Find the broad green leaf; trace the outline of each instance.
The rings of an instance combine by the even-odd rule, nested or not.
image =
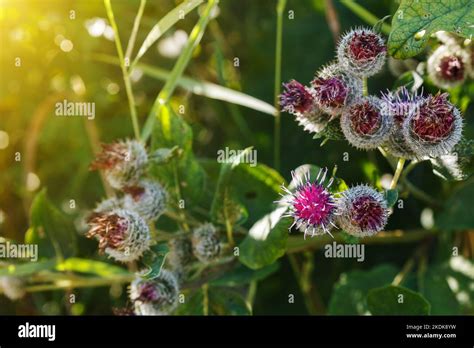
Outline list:
[[[286,212],[287,207],[279,207],[272,212],[266,215],[254,224],[250,229],[246,237],[239,246],[239,259],[243,264],[252,269],[258,269],[271,264],[284,255],[289,232],[288,229],[291,223],[289,218],[282,219],[282,215]]]
[[[335,315],[364,315],[368,313],[366,298],[367,294],[370,289],[390,284],[393,280],[397,273],[397,268],[391,265],[384,264],[376,267],[370,270],[366,271],[357,270],[343,273],[338,281],[335,285],[329,303],[328,310],[328,314]]]
[[[367,296],[367,300],[368,308],[372,315],[430,315],[430,303],[420,294],[404,287],[390,285],[388,286],[370,290]]]
[[[394,57],[401,59],[414,56],[421,52],[427,42],[430,35],[438,31],[456,32],[455,33],[466,38],[471,38],[474,33],[474,28],[472,24],[472,18],[474,18],[474,2],[471,0],[446,0],[442,1],[424,0],[401,0],[400,5],[393,17],[392,24],[392,30],[389,37],[388,44],[388,53]]]
[[[207,315],[250,315],[251,313],[245,301],[240,294],[232,290],[224,288],[210,286],[208,289],[208,302]],[[179,304],[175,314],[180,315],[204,315],[205,313],[204,307],[205,303],[202,287],[193,293],[185,293],[185,302]]]
[[[398,190],[394,189],[388,189],[390,190],[386,190],[384,194],[385,195],[385,199],[387,203],[388,207],[390,207],[394,206],[397,201],[398,197]]]
[[[465,180],[472,175],[473,167],[474,144],[474,140],[468,140],[464,138],[455,146],[453,153],[430,159],[434,174],[448,181],[460,181]]]
[[[451,258],[448,262],[430,267],[423,276],[421,292],[431,304],[431,314],[436,315],[445,315],[474,314],[474,287],[471,285],[474,284],[474,262],[459,256]]]
[[[56,271],[67,271],[80,273],[93,274],[105,278],[118,276],[130,274],[126,269],[104,262],[92,260],[77,258],[69,258],[56,265]]]
[[[152,165],[150,170],[151,174],[170,188],[175,188],[179,185],[181,196],[180,198],[185,200],[187,207],[198,201],[203,190],[205,177],[205,172],[195,158],[192,149],[192,130],[182,117],[176,114],[171,107],[165,106],[158,118],[153,132],[152,147],[154,150],[162,148],[171,148],[178,146],[182,152],[181,157],[174,157],[169,163]],[[171,195],[176,195],[176,190],[169,190]],[[176,201],[178,196],[174,196]]]
[[[221,168],[214,197],[211,208],[211,218],[213,222],[223,224],[229,224],[232,226],[237,223],[242,223],[248,215],[246,210],[236,198],[231,184],[231,180],[235,169],[250,153],[251,155],[252,148],[248,148],[240,152],[235,154],[235,157],[227,159],[229,161],[221,164]]]
[[[243,106],[272,116],[276,115],[276,109],[270,104],[247,94],[206,81],[196,80],[186,76],[180,76],[176,85],[191,93],[209,98]],[[163,81],[167,81],[170,76],[170,72],[160,68],[145,64],[140,63],[135,67],[142,70],[145,75]],[[119,60],[115,57],[107,55],[97,54],[93,56],[97,60],[108,64],[119,65]]]
[[[47,240],[53,247],[57,258],[61,259],[69,257],[74,255],[76,251],[76,246],[77,238],[75,229],[72,221],[63,213],[50,202],[46,195],[46,190],[43,190],[37,194],[32,204],[30,214],[30,222],[32,229],[32,235],[39,239],[38,242],[43,241],[43,244]],[[50,257],[54,255],[46,255]]]
[[[257,270],[253,270],[243,265],[240,265],[235,269],[218,279],[211,281],[209,285],[218,286],[237,286],[247,284],[253,281],[259,281],[264,279],[278,271],[279,267],[279,262],[275,262],[270,265]]]
[[[164,86],[156,98],[155,101],[142,130],[142,140],[147,141],[153,130],[153,126],[157,118],[159,118],[163,110],[169,102],[177,85],[179,79],[182,75],[190,60],[193,52],[198,45],[203,36],[205,30],[213,12],[217,6],[219,0],[209,0],[200,18],[189,35],[189,38],[171,72]]]
[[[436,216],[435,222],[439,229],[452,231],[459,230],[470,229],[474,228],[474,214],[472,214],[472,197],[474,197],[474,180],[471,180],[456,189],[445,203],[444,208],[440,214]]]
[[[248,164],[241,164],[234,169],[231,178],[230,186],[233,188],[233,194],[237,201],[241,203],[251,215],[249,215],[246,224],[250,226],[263,216],[275,209],[274,201],[278,198],[281,191],[281,186],[285,181],[277,171],[263,164],[258,164],[255,166]],[[207,197],[209,201],[213,199],[213,195],[216,190],[216,185],[220,172],[220,165],[215,160],[205,159],[199,161],[206,171],[207,175],[209,179],[207,188],[211,195]]]
[[[185,0],[168,13],[155,24],[148,34],[140,48],[134,61],[132,65],[135,65],[138,61],[157,40],[167,31],[172,27],[181,19],[187,14],[203,2],[203,0]]]
[[[151,247],[144,255],[142,261],[144,265],[148,267],[146,273],[142,274],[142,277],[148,279],[153,279],[157,277],[160,273],[162,267],[164,263],[166,257],[169,250],[167,243],[160,243]]]
[[[27,276],[37,273],[44,270],[53,270],[56,264],[56,260],[46,260],[42,261],[28,263],[16,264],[12,264],[2,268],[0,268],[0,276],[14,276],[18,277]]]

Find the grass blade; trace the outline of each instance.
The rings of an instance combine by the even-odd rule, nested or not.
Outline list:
[[[209,21],[214,8],[218,5],[219,0],[210,0],[204,10],[200,19],[194,27],[182,52],[171,72],[164,86],[158,95],[148,116],[148,118],[142,130],[142,140],[146,142],[152,131],[155,119],[159,114],[163,105],[167,104],[177,85],[178,80],[182,75],[191,58],[193,52],[199,43],[203,35]]]
[[[151,30],[145,39],[142,45],[139,50],[137,55],[133,62],[132,67],[136,65],[138,61],[157,40],[179,20],[186,14],[191,11],[203,2],[203,0],[187,0],[182,3],[166,14]]]
[[[177,86],[178,86],[194,94],[243,106],[269,115],[275,116],[276,110],[272,105],[259,99],[244,93],[209,82],[196,80],[186,76],[181,76],[177,81]],[[163,81],[167,81],[170,75],[169,71],[138,62],[136,68],[141,69],[145,75]],[[97,54],[92,57],[98,61],[114,65],[119,65],[119,62],[117,58],[109,55]]]
[[[341,0],[341,3],[344,5],[360,18],[370,25],[374,25],[379,22],[379,18],[364,8],[364,7],[352,0]],[[381,30],[384,34],[389,35],[391,30],[391,26],[385,23],[382,23]]]
[[[130,62],[130,58],[132,54],[137,35],[141,20],[144,10],[146,2],[146,0],[141,0],[138,12],[134,21],[134,23],[132,31],[127,47],[125,55],[125,59],[126,59],[129,64]]]

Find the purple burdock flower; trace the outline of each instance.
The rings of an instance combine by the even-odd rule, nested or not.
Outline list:
[[[424,158],[428,156],[434,157],[438,157],[449,153],[459,141],[462,133],[462,119],[460,111],[452,104],[448,100],[448,94],[438,94],[434,96],[431,95],[424,99],[420,104],[405,120],[403,124],[403,132],[405,140],[415,154],[417,158]]]
[[[311,133],[320,132],[325,126],[329,120],[329,117],[323,113],[317,105],[312,90],[295,80],[291,80],[290,82],[283,84],[284,91],[280,95],[280,99],[279,101],[282,111],[290,113],[294,115],[297,122],[307,131]]]
[[[410,93],[406,87],[402,87],[395,92],[388,92],[382,95],[382,100],[385,108],[393,118],[393,123],[392,130],[389,137],[384,146],[389,153],[396,157],[411,159],[415,157],[414,153],[405,141],[402,128],[405,120],[409,115],[417,109],[424,98],[416,93]]]
[[[316,101],[321,109],[334,117],[339,115],[344,107],[356,98],[362,96],[362,83],[361,79],[346,72],[336,64],[332,64],[325,67],[318,73],[311,83]]]
[[[355,75],[361,77],[368,77],[373,75],[380,71],[384,63],[386,55],[386,47],[383,38],[372,30],[367,28],[361,28],[352,30],[344,35],[338,45],[337,49],[338,61],[346,70]]]
[[[178,280],[174,273],[165,269],[161,269],[159,275],[155,278],[149,280],[138,277],[130,284],[130,298],[134,305],[134,311],[136,315],[166,315],[171,313],[176,307],[178,303],[179,289]]]
[[[116,189],[121,189],[125,186],[129,186],[137,183],[140,177],[145,171],[148,160],[147,152],[144,146],[141,142],[134,140],[123,140],[107,144],[102,144],[102,150],[90,166],[90,170],[102,170],[110,185]]]
[[[313,97],[308,89],[304,85],[294,79],[289,82],[283,84],[284,92],[280,94],[280,102],[281,110],[285,112],[293,113],[305,113],[311,110],[313,106]]]
[[[329,233],[334,226],[333,222],[336,210],[334,197],[328,190],[335,178],[330,178],[326,184],[327,169],[321,169],[318,174],[315,180],[311,182],[309,172],[305,172],[304,179],[292,172],[293,182],[297,184],[294,193],[284,186],[283,189],[286,193],[280,202],[288,205],[289,210],[284,217],[293,217],[294,221],[290,228],[295,227],[306,235],[314,236]]]
[[[337,201],[337,221],[340,227],[349,234],[359,237],[370,236],[380,232],[385,226],[387,222],[389,213],[386,202],[383,195],[374,189],[366,185],[359,185],[342,192],[341,196]]]
[[[452,88],[462,84],[466,78],[470,71],[470,57],[468,52],[455,44],[449,45],[441,45],[431,54],[427,61],[427,70],[430,78],[436,86],[446,89]]]
[[[98,239],[99,243],[99,251],[104,252],[116,260],[122,262],[128,262],[136,260],[143,254],[143,252],[149,249],[151,237],[148,226],[144,220],[135,212],[122,209],[114,209],[107,212],[93,213],[88,220],[90,228],[85,237]]]
[[[393,123],[393,118],[385,107],[383,102],[378,97],[368,96],[359,99],[347,107],[344,111],[341,118],[341,128],[346,138],[351,145],[361,149],[373,149],[383,144],[389,137]]]

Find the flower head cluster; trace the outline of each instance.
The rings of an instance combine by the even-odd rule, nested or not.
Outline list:
[[[119,195],[104,200],[96,206],[88,220],[89,230],[85,236],[99,240],[99,249],[118,261],[125,262],[134,261],[141,257],[144,252],[149,249],[151,237],[149,228],[147,223],[157,220],[162,214],[166,208],[167,196],[166,190],[156,181],[144,178],[145,171],[148,160],[148,155],[141,142],[126,140],[103,145],[103,150],[92,164],[90,168],[103,170],[106,177],[111,186],[119,190]]]
[[[138,277],[130,284],[130,298],[134,305],[134,313],[137,315],[166,315],[171,313],[176,307],[178,303],[179,289],[178,281],[174,273],[162,268],[158,276],[158,277],[149,280]]]
[[[384,143],[388,138],[392,128],[393,118],[388,112],[379,98],[372,96],[368,96],[359,99],[347,107],[341,117],[341,127],[344,134],[349,143],[358,148],[363,149],[372,149],[377,147]]]
[[[371,236],[377,233],[383,229],[387,223],[389,212],[386,201],[383,194],[368,186],[364,185],[358,185],[347,190],[341,193],[341,197],[337,201],[337,222],[340,227],[349,234],[359,237]]]
[[[330,188],[335,178],[326,179],[327,169],[319,171],[316,180],[312,181],[308,172],[302,177],[292,172],[293,180],[295,187],[294,191],[284,187],[283,199],[279,201],[289,207],[285,217],[292,217],[294,221],[290,228],[294,226],[305,235],[315,236],[330,232],[332,228],[339,227],[349,234],[359,237],[370,236],[382,230],[386,225],[389,213],[384,196],[373,188],[365,185],[359,185],[338,193],[331,192]]]
[[[121,189],[125,186],[129,186],[136,183],[144,172],[148,161],[148,156],[144,146],[140,141],[128,140],[121,141],[117,141],[110,144],[102,144],[102,151],[98,154],[96,159],[90,165],[91,170],[102,170],[110,185],[116,189]]]
[[[382,147],[393,156],[410,159],[441,156],[450,152],[460,139],[462,130],[462,118],[459,110],[450,103],[446,94],[441,94],[424,96],[415,92],[413,93],[403,87],[394,92],[382,93],[381,97],[362,95],[363,87],[362,80],[380,71],[384,64],[387,50],[383,38],[371,29],[359,28],[346,33],[337,45],[337,62],[318,71],[309,88],[293,80],[284,85],[285,90],[280,96],[282,111],[292,112],[300,125],[311,132],[317,133],[315,138],[323,137],[338,140],[343,136],[351,145],[359,149],[368,150]],[[452,37],[444,35],[439,39],[445,43],[434,52],[428,61],[428,70],[433,81],[441,87],[447,88],[462,82],[472,69],[472,54]],[[331,127],[331,133],[325,130]]]
[[[449,102],[447,94],[438,94],[434,96],[430,95],[422,100],[419,104],[417,108],[410,113],[403,123],[403,133],[405,141],[415,154],[417,158],[421,158],[429,156],[436,157],[449,153],[460,140],[462,131],[462,120],[460,112],[454,105]]]
[[[99,242],[99,251],[107,253],[111,257],[120,262],[128,262],[136,260],[142,256],[143,252],[148,249],[151,241],[149,228],[145,221],[135,212],[122,209],[116,209],[103,213],[93,213],[90,217],[88,221],[90,228],[86,235],[89,238],[96,238]]]
[[[221,251],[221,246],[219,236],[215,227],[215,226],[209,223],[207,223],[200,226],[193,231],[192,238],[192,248],[194,255],[200,262],[204,263],[208,263],[212,261],[218,257]]]
[[[438,38],[443,44],[439,46],[432,52],[427,61],[427,71],[430,78],[435,85],[444,89],[449,89],[461,85],[467,78],[472,77],[473,66],[472,65],[473,57],[472,48],[466,47],[462,47],[462,44],[454,37],[444,32],[437,33]]]
[[[359,77],[368,77],[373,75],[380,71],[384,64],[387,50],[383,38],[377,33],[370,29],[364,28],[360,28],[350,31],[344,35],[338,45],[337,50],[338,61],[344,69]]]

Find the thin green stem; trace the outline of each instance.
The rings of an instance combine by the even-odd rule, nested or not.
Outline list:
[[[253,307],[257,291],[258,282],[255,280],[254,280],[250,282],[247,294],[246,301],[248,307],[252,309],[253,309]]]
[[[397,165],[396,170],[393,177],[390,185],[390,189],[395,189],[396,187],[401,174],[402,174],[403,168],[406,160],[404,159],[406,158],[399,158]]]
[[[368,82],[366,77],[365,76],[362,80],[363,84],[363,96],[368,96]]]
[[[364,8],[364,7],[352,0],[341,0],[340,2],[349,9],[360,18],[370,25],[375,25],[379,20],[379,18]],[[381,27],[381,30],[384,34],[389,35],[391,30],[391,26],[389,24],[383,23]]]
[[[140,139],[140,134],[138,120],[136,110],[136,106],[131,85],[130,78],[125,63],[124,56],[120,39],[117,25],[114,18],[114,14],[112,8],[110,0],[104,0],[104,3],[109,21],[111,25],[114,32],[114,39],[122,71],[125,87],[129,105],[130,113],[132,121],[133,128],[136,139]]]
[[[174,161],[173,164],[173,172],[174,176],[177,201],[179,205],[182,200],[182,196],[181,192],[179,175],[176,161]],[[186,217],[182,209],[178,208],[179,222],[182,227],[184,231],[189,232],[190,230],[189,226],[186,220]]]
[[[208,316],[209,314],[209,296],[208,291],[209,287],[207,283],[202,285],[203,297],[203,314],[204,316]]]
[[[133,27],[132,31],[127,47],[125,57],[125,58],[129,64],[130,63],[131,55],[132,55],[137,35],[141,20],[144,10],[146,4],[146,0],[141,0],[140,4],[139,9],[135,18]]]
[[[277,15],[276,42],[275,63],[275,71],[274,75],[275,79],[274,92],[274,104],[276,111],[274,125],[274,166],[276,170],[280,170],[281,132],[281,115],[278,102],[280,92],[281,78],[281,67],[282,45],[283,14],[284,10],[286,6],[286,0],[279,0],[276,7]]]

